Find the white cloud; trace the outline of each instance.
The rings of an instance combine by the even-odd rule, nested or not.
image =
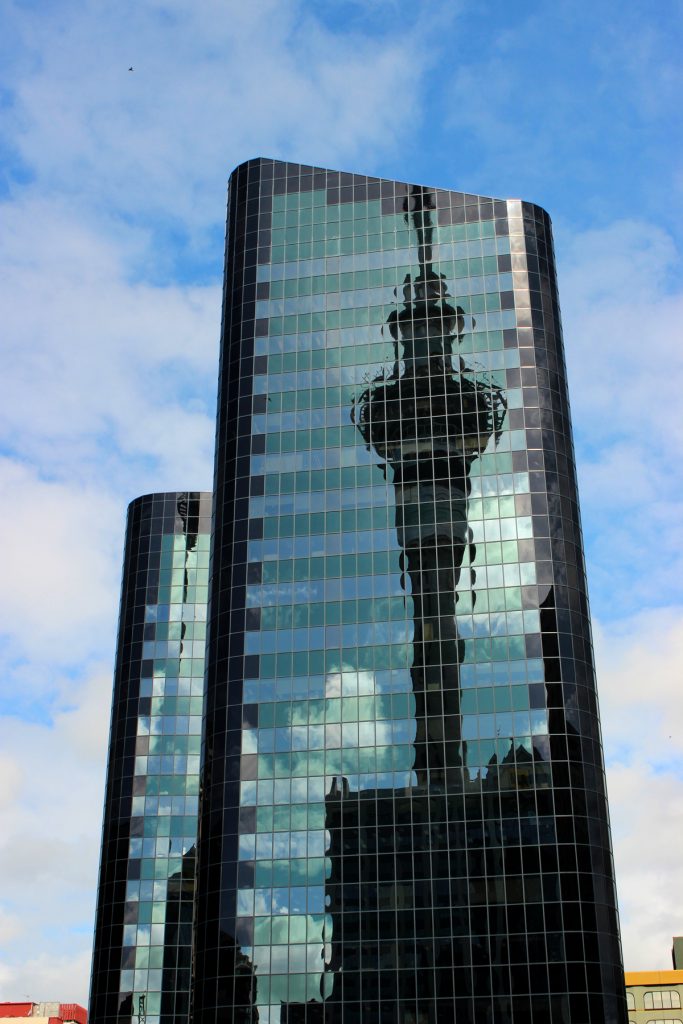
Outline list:
[[[683,887],[683,868],[679,854],[683,824],[683,608],[649,609],[627,620],[596,629],[596,649],[602,724],[608,770],[608,784],[625,963],[629,970],[670,968],[670,937],[681,932],[680,907],[676,896]]]
[[[261,0],[251,5],[232,0],[205,0],[195,5],[124,2],[112,7],[93,0],[75,8],[59,5],[36,14],[13,5],[26,58],[18,69],[14,122],[16,146],[42,185],[78,196],[79,203],[93,207],[103,202],[110,208],[173,219],[191,232],[220,219],[224,182],[233,164],[259,154],[330,163],[366,161],[396,145],[416,109],[416,94],[427,57],[417,31],[410,33],[392,19],[384,36],[369,38],[357,31],[331,32],[303,4],[294,0]]]
[[[77,650],[81,657],[99,649],[103,639],[100,626],[104,620],[110,623],[117,604],[114,597],[118,576],[122,541],[115,535],[121,524],[121,507],[111,496],[86,485],[42,480],[30,467],[8,459],[0,459],[0,484],[5,494],[12,497],[0,505],[0,528],[4,537],[9,539],[3,558],[5,577],[12,584],[0,590],[0,620],[2,632],[13,637],[16,648],[23,656],[64,665],[70,663]]]
[[[649,222],[626,220],[571,236],[560,253],[560,279],[570,395],[576,438],[580,490],[587,536],[589,580],[600,615],[627,615],[640,606],[680,601],[680,581],[683,570],[683,471],[679,454],[683,448],[683,428],[679,397],[683,383],[683,293],[675,282],[681,258],[671,236]]]
[[[83,948],[78,948],[78,944],[72,941],[73,951],[68,953],[43,954],[39,956],[29,956],[24,960],[12,966],[0,962],[0,988],[10,1001],[20,1001],[27,999],[37,1002],[44,1001],[78,1002],[87,1007],[88,993],[88,981],[90,969],[90,951],[89,944],[83,942]]]
[[[19,437],[22,455],[38,462],[44,473],[94,482],[101,471],[111,484],[112,456],[119,457],[116,473],[130,474],[121,458],[143,456],[187,474],[191,483],[209,478],[213,437],[213,410],[220,309],[219,287],[190,287],[131,284],[126,278],[126,253],[80,222],[70,209],[35,198],[6,205],[3,214],[5,229],[0,255],[4,264],[0,297],[6,310],[5,400],[0,411],[0,431],[15,451]],[[193,470],[199,456],[202,471]]]
[[[654,461],[679,453],[683,438],[683,425],[677,405],[683,369],[683,293],[671,287],[681,259],[671,236],[653,224],[641,221],[621,221],[604,228],[576,234],[562,254],[560,281],[563,305],[572,406],[587,444],[594,438],[633,441]]]
[[[104,782],[104,762],[108,732],[111,679],[108,666],[94,667],[84,683],[74,687],[69,697],[72,709],[58,710],[49,726],[0,718],[0,741],[7,775],[3,770],[3,825],[0,835],[0,874],[12,883],[4,885],[0,913],[0,929],[8,940],[0,965],[0,986],[4,999],[22,999],[27,993],[33,1000],[54,999],[87,1003],[87,998]],[[12,786],[5,785],[8,777],[16,781]]]
[[[670,967],[670,938],[682,929],[675,895],[683,886],[683,872],[676,852],[683,827],[683,618],[680,583],[683,572],[683,473],[680,460],[683,437],[678,398],[683,382],[683,294],[675,281],[681,257],[670,234],[645,221],[626,220],[575,235],[560,255],[560,278],[570,391],[575,429],[584,526],[587,536],[589,584],[600,623],[596,630],[599,693],[605,746],[625,963],[628,970]]]

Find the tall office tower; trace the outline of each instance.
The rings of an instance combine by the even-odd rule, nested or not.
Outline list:
[[[203,688],[211,503],[211,494],[190,492],[146,495],[132,502],[128,511],[110,741],[89,1019],[98,1024],[179,1024],[188,1019],[192,921]]]
[[[230,182],[216,459],[203,784],[195,926],[194,1024],[228,1021],[412,1024],[623,1024],[626,1011],[569,413],[549,218],[536,206],[261,159],[237,167]]]

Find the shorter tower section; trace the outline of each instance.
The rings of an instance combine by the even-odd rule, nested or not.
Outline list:
[[[128,511],[115,674],[90,1003],[92,1020],[104,1024],[172,1024],[180,1023],[188,1017],[191,959],[191,936],[198,801],[211,506],[211,494],[201,492],[149,494],[132,501]]]

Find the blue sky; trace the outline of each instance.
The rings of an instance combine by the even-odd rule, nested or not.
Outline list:
[[[667,967],[670,936],[683,928],[673,895],[683,888],[679,841],[683,830],[683,630],[681,346],[683,7],[680,2],[534,2],[290,0],[122,0],[114,5],[98,0],[6,0],[0,27],[0,247],[4,393],[0,409],[4,585],[0,594],[0,814],[0,877],[11,880],[0,900],[0,997],[86,1001],[124,514],[129,499],[149,490],[210,487],[226,182],[233,165],[259,154],[536,202],[549,210],[554,224],[594,624],[626,963],[629,969]]]

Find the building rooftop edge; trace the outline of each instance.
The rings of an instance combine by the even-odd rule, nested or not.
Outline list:
[[[137,496],[129,501],[128,506],[129,509],[140,503],[149,501],[152,499],[158,499],[167,498],[184,494],[195,494],[204,497],[213,498],[213,490],[181,489],[179,490],[174,490],[154,492],[150,492]]]
[[[504,202],[516,201],[522,202],[542,211],[550,220],[550,215],[545,208],[530,200],[524,200],[516,196],[503,197],[499,196],[491,196],[467,191],[462,189],[452,188],[419,182],[405,181],[401,179],[392,179],[384,176],[369,174],[359,171],[348,171],[342,168],[329,168],[314,164],[305,163],[262,155],[252,157],[242,161],[233,168],[228,177],[229,182],[241,168],[258,163],[278,163],[293,166],[300,166],[309,167],[313,170],[323,171],[331,171],[335,173],[348,174],[363,177],[376,181],[396,181],[402,184],[417,185],[424,188],[447,192],[454,192],[466,195],[476,195],[477,198]]]
[[[625,971],[625,982],[627,986],[632,985],[652,985],[679,984],[683,985],[683,970],[660,970],[658,971]]]

